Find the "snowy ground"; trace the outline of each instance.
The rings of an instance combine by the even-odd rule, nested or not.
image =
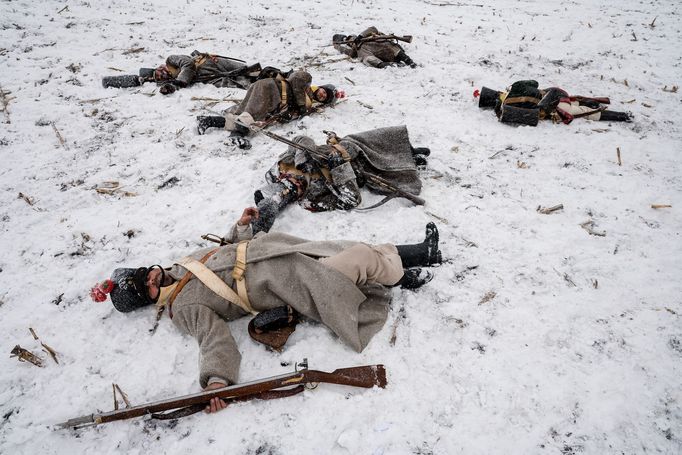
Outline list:
[[[0,453],[132,453],[329,454],[601,454],[680,453],[682,449],[682,281],[681,92],[667,92],[681,83],[682,24],[678,1],[375,1],[219,1],[193,0],[85,2],[19,0],[0,3],[0,86],[10,100],[0,124],[0,345],[6,356],[15,345],[41,352],[28,327],[59,352],[59,365],[45,356],[45,369],[5,357],[0,368]],[[425,208],[395,200],[372,212],[312,214],[293,206],[276,222],[275,229],[311,239],[340,238],[399,243],[419,241],[428,220],[439,224],[446,263],[437,269],[434,281],[416,293],[396,289],[388,324],[359,356],[323,327],[309,323],[299,327],[282,354],[271,354],[248,338],[245,318],[232,326],[243,354],[242,381],[288,372],[305,356],[317,370],[381,362],[386,365],[390,385],[383,391],[326,386],[280,401],[243,403],[212,417],[201,414],[169,424],[137,419],[74,432],[53,430],[51,424],[112,406],[111,382],[118,383],[136,404],[198,390],[195,340],[180,335],[166,318],[152,336],[153,310],[124,315],[88,299],[88,288],[121,265],[166,264],[201,245],[204,232],[223,233],[252,200],[252,193],[283,147],[261,136],[248,153],[226,147],[224,131],[196,136],[194,116],[224,110],[231,102],[214,105],[191,97],[241,98],[244,92],[198,85],[163,98],[151,83],[139,89],[102,89],[100,78],[159,64],[168,54],[207,51],[286,68],[340,58],[327,44],[334,32],[356,33],[373,23],[382,31],[415,36],[407,51],[421,67],[376,70],[348,61],[307,67],[317,81],[341,85],[350,97],[331,111],[274,129],[279,135],[308,134],[321,142],[325,128],[340,134],[405,123],[415,144],[431,147],[433,154],[423,175]],[[572,124],[513,128],[497,122],[491,111],[480,111],[470,93],[482,85],[499,89],[521,78],[537,78],[542,86],[558,85],[575,94],[611,96],[614,109],[634,112],[634,124],[613,124],[577,120]],[[119,181],[123,191],[109,197],[94,190],[105,181]],[[545,216],[535,209],[559,204],[565,209]],[[579,225],[591,220],[600,236],[591,235]],[[652,209],[651,204],[671,204],[672,208]]]

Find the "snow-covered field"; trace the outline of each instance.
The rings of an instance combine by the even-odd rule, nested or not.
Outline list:
[[[5,356],[0,368],[0,454],[75,453],[386,454],[603,454],[680,453],[682,449],[682,239],[681,93],[671,91],[682,82],[682,23],[678,1],[453,1],[184,1],[4,1],[0,5],[0,86],[9,102],[0,120],[0,346]],[[363,353],[357,355],[321,325],[301,324],[282,354],[270,353],[247,337],[246,318],[231,324],[243,355],[241,379],[245,381],[292,371],[294,363],[308,357],[311,368],[326,370],[370,363],[385,363],[390,383],[385,390],[363,390],[323,385],[296,398],[236,405],[216,415],[200,414],[168,424],[136,419],[75,432],[52,429],[52,424],[112,406],[111,383],[118,383],[135,404],[198,391],[196,341],[179,334],[166,317],[152,336],[153,309],[123,315],[88,298],[89,288],[120,265],[166,264],[203,245],[203,233],[224,233],[247,205],[283,146],[261,136],[247,153],[224,145],[228,133],[195,134],[195,116],[218,113],[231,105],[192,98],[242,98],[243,91],[199,84],[164,98],[151,83],[137,89],[102,89],[101,78],[160,64],[167,55],[198,49],[285,68],[307,66],[316,81],[344,87],[349,99],[323,114],[272,129],[280,135],[307,134],[322,142],[324,128],[342,135],[388,125],[407,124],[414,144],[430,147],[433,153],[423,174],[425,208],[398,199],[370,212],[311,213],[292,205],[277,222],[274,229],[313,239],[342,238],[376,242],[411,243],[422,239],[425,222],[435,221],[440,228],[443,254],[450,260],[435,270],[436,279],[416,293],[397,289],[388,322]],[[629,124],[584,121],[514,128],[497,122],[492,112],[479,110],[471,92],[483,85],[498,89],[528,77],[584,95],[611,96],[612,109],[632,111],[636,120]],[[333,33],[356,33],[373,24],[383,31],[415,36],[406,49],[420,68],[372,69],[347,60],[323,64],[341,58],[328,44]],[[46,356],[44,369],[8,357],[15,344],[41,353],[28,328],[59,353],[59,365]],[[111,180],[123,187],[112,195],[98,194],[94,189]],[[535,209],[559,204],[565,207],[547,216]],[[600,237],[580,226],[590,221]],[[365,191],[365,204],[379,199]]]

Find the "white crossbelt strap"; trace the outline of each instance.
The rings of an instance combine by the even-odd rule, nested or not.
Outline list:
[[[243,299],[236,293],[219,277],[210,269],[200,262],[190,257],[184,257],[175,263],[183,267],[192,273],[206,286],[219,296],[240,307],[246,311],[255,315],[257,313],[250,304],[248,298]],[[236,262],[240,265],[240,261],[245,269],[245,256],[242,260],[238,257]],[[241,283],[243,286],[243,295],[246,296],[246,292],[245,283]],[[238,287],[240,287],[240,281],[245,281],[242,276],[242,280],[238,281]]]
[[[244,277],[246,269],[246,252],[249,241],[243,241],[238,244],[236,252],[236,260],[231,277],[236,281],[238,295],[240,299],[248,308],[252,308],[248,296],[245,277]]]

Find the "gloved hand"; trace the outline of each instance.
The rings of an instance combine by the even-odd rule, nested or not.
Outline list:
[[[330,170],[335,168],[341,165],[345,162],[343,158],[340,154],[336,153],[332,153],[327,159],[327,165]]]
[[[242,150],[247,150],[251,149],[252,145],[248,138],[237,136],[232,136],[227,138],[227,139],[224,143],[229,146],[236,147]]]
[[[172,84],[167,83],[163,85],[162,85],[160,89],[160,93],[164,95],[172,94],[176,91],[176,87]]]

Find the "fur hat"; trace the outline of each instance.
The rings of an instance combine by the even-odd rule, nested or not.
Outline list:
[[[130,312],[134,310],[154,303],[152,299],[148,296],[145,282],[149,268],[141,267],[136,269],[132,268],[119,268],[114,270],[111,277],[114,287],[110,294],[113,305],[119,312]]]
[[[320,89],[324,90],[327,95],[325,101],[319,101],[315,96],[316,101],[321,102],[324,104],[331,104],[335,102],[337,95],[337,91],[335,86],[330,84],[325,85],[317,86],[312,87],[315,94]]]

